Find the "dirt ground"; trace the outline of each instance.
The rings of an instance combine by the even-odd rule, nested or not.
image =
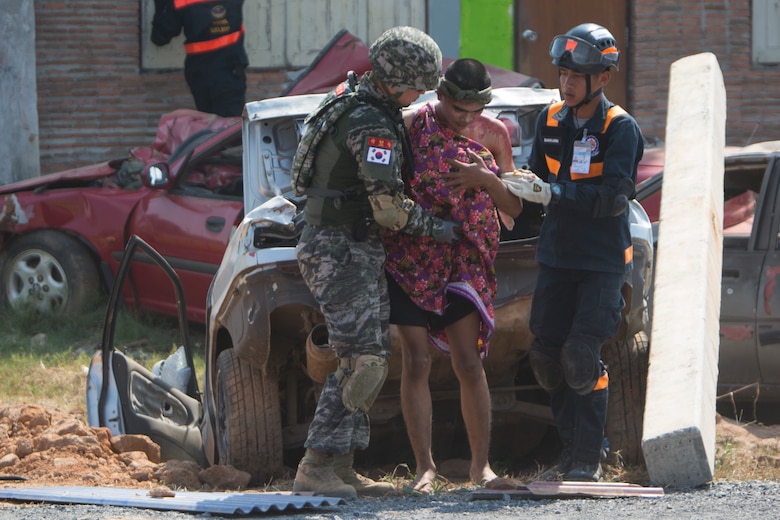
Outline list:
[[[163,493],[168,489],[209,490],[231,490],[246,489],[251,475],[228,466],[219,466],[203,469],[193,462],[183,461],[160,461],[160,447],[144,435],[128,435],[112,436],[109,429],[91,427],[78,415],[34,405],[0,406],[0,485],[27,486],[86,486],[148,489]]]
[[[160,461],[160,448],[147,437],[139,435],[111,436],[107,428],[92,428],[78,415],[34,405],[0,405],[0,486],[84,486],[138,488],[164,492],[168,489],[209,490],[238,490],[248,488],[249,475],[226,465],[203,469],[193,463],[182,461]],[[775,479],[780,471],[780,425],[739,424],[735,421],[717,416],[716,478],[738,480]],[[282,489],[285,483],[277,482]]]

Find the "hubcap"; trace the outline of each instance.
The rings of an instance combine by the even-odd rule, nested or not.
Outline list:
[[[11,260],[6,287],[7,298],[11,305],[17,306],[29,301],[38,311],[45,313],[60,312],[65,308],[68,298],[68,281],[63,268],[54,256],[43,250],[31,249],[24,252]]]

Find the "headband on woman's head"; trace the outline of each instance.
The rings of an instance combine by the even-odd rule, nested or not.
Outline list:
[[[465,90],[459,87],[458,85],[442,76],[437,90],[447,96],[461,102],[489,104],[492,99],[492,87],[489,86],[482,90],[470,89]]]

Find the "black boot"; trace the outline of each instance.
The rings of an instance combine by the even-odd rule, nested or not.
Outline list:
[[[565,473],[563,479],[567,481],[594,482],[600,482],[603,476],[603,471],[600,462],[594,463],[573,463],[571,469]]]

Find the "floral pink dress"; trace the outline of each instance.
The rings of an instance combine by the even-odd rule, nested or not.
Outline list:
[[[498,169],[491,153],[482,145],[439,125],[433,107],[428,103],[415,114],[410,129],[415,168],[415,175],[406,185],[407,195],[435,216],[461,223],[463,231],[462,239],[450,244],[441,243],[429,237],[414,236],[398,232],[389,232],[384,236],[387,255],[386,269],[419,307],[442,315],[446,305],[448,293],[455,293],[467,298],[475,304],[481,316],[481,325],[479,346],[481,358],[485,358],[494,328],[494,314],[493,303],[496,292],[496,280],[494,263],[499,243],[499,222],[494,202],[486,191],[478,189],[454,191],[444,186],[444,181],[439,172],[448,172],[452,167],[441,158],[455,158],[464,162],[469,162],[465,149],[471,149],[482,157],[490,169],[497,173]],[[444,330],[429,330],[429,338],[432,344],[444,352],[450,352]]]

